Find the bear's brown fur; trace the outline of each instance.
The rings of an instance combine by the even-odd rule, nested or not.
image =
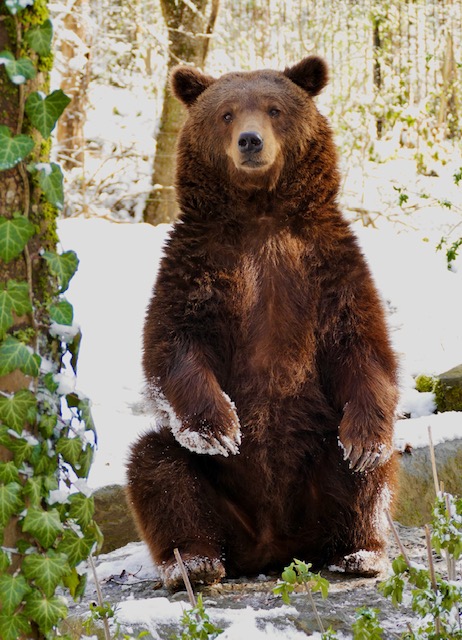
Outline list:
[[[157,408],[158,429],[145,435],[133,446],[128,471],[128,493],[142,534],[169,587],[176,588],[182,579],[172,551],[178,546],[193,582],[212,582],[228,575],[250,574],[283,567],[295,556],[318,565],[335,564],[342,570],[371,574],[378,571],[384,548],[382,521],[393,480],[392,435],[397,391],[395,358],[389,343],[382,305],[361,251],[336,202],[339,185],[336,154],[329,125],[312,100],[327,82],[327,67],[321,58],[309,57],[282,72],[270,70],[228,74],[216,80],[188,67],[175,68],[171,83],[176,96],[188,107],[188,117],[178,143],[177,190],[181,213],[168,242],[145,323],[143,363],[150,396]]]

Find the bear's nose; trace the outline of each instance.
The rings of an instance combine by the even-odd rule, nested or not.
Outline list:
[[[252,131],[244,132],[239,135],[238,143],[239,149],[242,153],[252,153],[261,151],[263,147],[263,139],[259,133]]]

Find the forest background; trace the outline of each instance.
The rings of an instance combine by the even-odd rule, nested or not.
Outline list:
[[[130,2],[102,0],[70,0],[66,3],[53,3],[57,60],[55,70],[62,89],[74,99],[61,119],[57,133],[57,155],[67,171],[68,196],[63,216],[102,215],[118,220],[169,222],[176,214],[173,180],[174,143],[184,112],[166,89],[167,70],[178,63],[197,64],[214,76],[236,69],[283,68],[310,54],[324,55],[330,67],[331,82],[318,102],[333,124],[345,176],[366,161],[383,162],[405,148],[419,175],[438,175],[442,166],[459,151],[461,120],[462,1],[456,0],[411,1],[341,0],[187,0],[134,0]],[[403,194],[370,209],[366,194],[352,206],[352,218],[362,217],[364,224],[372,224],[374,215],[388,214],[387,204],[419,206],[407,200],[409,194]],[[96,127],[90,115],[104,103],[108,118],[100,118]],[[120,128],[119,136],[114,137],[111,126]]]

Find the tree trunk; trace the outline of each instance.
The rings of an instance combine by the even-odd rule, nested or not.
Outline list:
[[[438,117],[438,126],[445,125],[448,137],[456,137],[458,130],[458,111],[457,88],[457,67],[455,59],[452,34],[448,32],[446,40],[446,48],[442,70],[442,76],[443,80],[440,101]]]
[[[196,3],[172,0],[161,0],[162,11],[169,34],[168,74],[174,65],[181,63],[187,63],[203,68],[219,7],[219,0],[196,0]],[[144,220],[152,224],[172,221],[177,215],[174,181],[175,177],[175,147],[178,134],[184,120],[184,109],[172,95],[167,81],[164,91],[163,109],[156,141],[156,150],[152,181],[153,186],[147,201],[144,212]],[[204,13],[210,11],[208,19]],[[196,10],[191,10],[194,5]]]
[[[382,45],[380,29],[380,19],[376,17],[373,20],[373,47],[374,65],[373,74],[374,86],[376,91],[376,95],[380,96],[382,87],[382,76],[381,63]],[[383,118],[380,116],[376,116],[376,126],[377,136],[380,140],[382,136],[383,124]]]
[[[87,43],[86,26],[88,7],[88,0],[77,0],[64,18],[64,28],[73,34],[74,38],[66,38],[62,41],[61,48],[62,64],[64,71],[62,76],[61,89],[73,100],[58,122],[57,130],[58,150],[58,157],[63,167],[67,170],[77,167],[83,167],[84,161],[84,134],[85,112],[87,100],[87,92],[90,76],[90,55]],[[76,70],[71,61],[81,60]]]

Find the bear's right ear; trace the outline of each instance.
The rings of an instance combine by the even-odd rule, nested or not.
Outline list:
[[[312,96],[318,95],[328,82],[328,68],[326,62],[321,58],[317,56],[308,56],[298,63],[291,67],[287,67],[284,71],[284,75]]]
[[[188,66],[176,66],[171,70],[170,81],[171,87],[174,94],[183,104],[189,107],[195,102],[201,93],[213,83],[215,79],[202,73],[195,68]]]

